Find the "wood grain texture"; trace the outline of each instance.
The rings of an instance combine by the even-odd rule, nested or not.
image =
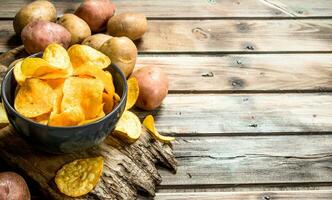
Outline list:
[[[210,134],[217,135],[229,134],[276,133],[303,132],[330,132],[332,129],[332,117],[331,113],[332,105],[332,98],[331,94],[315,93],[308,93],[302,94],[291,93],[287,94],[169,94],[164,101],[161,108],[150,113],[155,114],[157,128],[164,133],[170,133],[174,135],[206,135]],[[141,119],[149,113],[141,110],[139,113]]]
[[[207,0],[188,0],[182,4],[175,0],[166,1],[160,0],[143,0],[145,1],[128,0],[124,1],[120,0],[113,0],[117,7],[117,13],[129,11],[141,12],[145,13],[148,17],[161,18],[194,18],[198,17],[202,18],[206,17],[211,18],[244,17],[319,17],[332,16],[332,9],[329,0],[318,0],[314,1],[308,0],[294,0],[290,1],[286,0]],[[0,0],[1,5],[0,9],[1,17],[13,17],[16,13],[23,5],[29,2],[25,0],[10,0],[12,1]],[[58,12],[58,16],[66,12],[73,12],[78,7],[81,0],[62,1],[57,0],[52,2],[54,2]]]
[[[212,186],[219,187],[232,185],[234,186],[254,184],[276,184],[307,183],[311,184],[318,183],[332,183],[332,172],[331,168],[332,160],[332,137],[329,135],[292,135],[270,137],[272,136],[207,137],[202,138],[194,137],[178,138],[173,144],[174,148],[174,152],[178,161],[178,170],[176,176],[162,169],[161,174],[163,179],[160,188],[185,188],[193,187],[200,188]]]
[[[328,52],[332,51],[332,40],[331,36],[332,28],[332,24],[331,20],[323,19],[321,20],[304,20],[149,20],[149,30],[137,44],[140,53],[151,52],[149,53],[157,52],[161,53],[170,52],[201,52],[230,53],[243,52],[247,53],[262,52],[311,52],[315,51]],[[16,36],[15,38],[11,20],[0,21],[0,53],[16,47],[21,43]]]
[[[138,190],[148,195],[154,196],[155,192],[155,186],[161,182],[161,178],[155,165],[157,163],[161,164],[170,169],[176,172],[176,161],[172,152],[170,145],[160,143],[152,139],[148,133],[147,134],[144,128],[140,139],[131,145],[126,144],[114,137],[109,137],[101,144],[93,148],[83,151],[71,154],[55,155],[46,154],[38,151],[15,133],[12,127],[8,126],[0,130],[0,156],[8,165],[17,167],[36,182],[48,198],[46,199],[65,200],[69,200],[74,199],[61,194],[58,190],[54,181],[54,177],[57,171],[65,164],[77,159],[99,156],[104,157],[104,164],[103,173],[96,187],[88,194],[76,199],[85,200],[114,199],[136,199]]]
[[[323,90],[328,91],[332,91],[332,58],[331,54],[257,54],[253,55],[233,55],[211,56],[173,55],[157,56],[139,56],[136,67],[152,66],[161,68],[168,73],[169,80],[169,89],[171,93],[177,92],[181,93],[186,92],[248,92],[265,92],[298,91],[310,91],[314,90],[321,91]]]
[[[332,190],[311,191],[307,191],[303,190],[304,191],[276,191],[266,192],[262,191],[252,192],[239,192],[235,193],[225,192],[216,192],[194,193],[157,193],[155,199],[158,200],[212,200],[210,199],[219,200],[225,200],[223,199],[232,200],[244,200],[242,199],[251,200],[300,200],[298,199],[305,200],[328,200],[332,199]]]

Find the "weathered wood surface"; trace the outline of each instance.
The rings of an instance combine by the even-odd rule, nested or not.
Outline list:
[[[240,192],[236,193],[226,192],[216,192],[194,193],[165,193],[157,194],[155,199],[158,200],[212,200],[210,199],[219,200],[237,200],[241,199],[252,200],[300,200],[298,199],[305,200],[311,200],[316,199],[314,200],[325,199],[332,199],[332,190],[310,191],[306,191],[281,191],[259,192]]]
[[[255,184],[255,185],[278,184],[292,184],[307,183],[313,185],[320,183],[332,183],[332,172],[331,168],[332,160],[332,139],[330,135],[284,135],[280,136],[247,136],[213,137],[185,137],[177,138],[173,145],[175,154],[178,161],[178,170],[176,176],[164,170],[160,171],[163,179],[160,188],[195,188],[214,187],[235,186]]]
[[[161,178],[155,166],[158,163],[176,172],[176,161],[169,145],[152,140],[148,133],[143,129],[143,134],[138,141],[131,145],[126,145],[118,139],[109,136],[102,144],[95,148],[78,153],[61,155],[51,155],[39,152],[33,149],[33,147],[15,133],[12,127],[8,126],[0,131],[0,155],[9,165],[16,166],[39,184],[45,194],[53,199],[61,200],[74,199],[65,196],[59,193],[54,182],[54,177],[58,169],[63,165],[76,159],[102,155],[104,158],[104,168],[102,177],[95,189],[88,195],[78,198],[83,200],[87,199],[91,200],[96,199],[136,199],[138,191],[142,191],[152,196],[155,194],[155,186],[161,182]]]
[[[259,134],[287,133],[288,132],[298,133],[303,132],[330,132],[332,129],[332,116],[331,112],[332,108],[332,95],[328,93],[290,93],[286,94],[169,94],[164,101],[161,108],[153,112],[156,116],[156,124],[159,131],[165,133],[170,133],[174,135],[197,135],[204,136],[208,135]],[[139,113],[141,118],[147,115],[147,112],[141,111]]]
[[[322,52],[332,52],[332,42],[331,38],[332,26],[332,21],[328,19],[317,20],[313,19],[307,20],[165,20],[149,20],[149,29],[140,41],[137,42],[139,52],[159,53],[172,52],[205,52],[228,53],[245,52],[249,53],[260,52],[311,52],[315,51]],[[16,47],[20,45],[20,41],[14,34],[11,20],[0,21],[0,53]]]
[[[136,67],[154,66],[162,68],[168,75],[170,82],[169,89],[171,93],[200,92],[251,92],[255,91],[268,92],[299,91],[332,91],[332,58],[330,54],[259,54],[251,55],[231,54],[229,55],[206,56],[198,55],[165,55],[161,56],[141,55],[138,58]],[[27,56],[22,45],[18,47],[0,55],[0,64],[7,66],[16,59]]]
[[[117,7],[117,13],[129,11],[141,12],[145,13],[148,17],[159,18],[216,18],[239,17],[278,17],[282,18],[287,17],[319,17],[332,16],[332,9],[329,0],[291,0],[237,0],[187,0],[186,3],[180,3],[176,0],[171,0],[167,1],[161,0],[146,0],[142,1],[132,0],[128,0],[124,1],[120,0],[113,0]],[[1,7],[0,8],[1,18],[8,18],[13,17],[16,13],[23,5],[29,2],[25,0],[1,0],[0,3]],[[73,12],[78,6],[81,0],[72,0],[70,1],[56,1],[55,5],[59,15],[60,15],[66,12]]]

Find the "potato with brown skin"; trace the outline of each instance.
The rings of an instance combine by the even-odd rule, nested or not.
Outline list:
[[[145,110],[151,110],[155,109],[160,106],[163,100],[166,96],[168,93],[168,80],[167,76],[160,68],[156,67],[144,67],[135,71],[132,75],[134,77],[137,79],[139,87],[139,96],[137,101],[136,102],[135,106]]]
[[[87,45],[97,50],[99,50],[102,45],[108,40],[112,38],[112,36],[100,33],[99,34],[95,34],[91,36],[90,36],[83,40],[82,44],[85,45]]]
[[[105,30],[107,22],[114,14],[115,10],[115,5],[113,4],[108,0],[85,0],[75,12],[75,16],[76,15],[84,20],[89,26],[92,32],[99,32],[103,30]]]
[[[113,63],[119,67],[127,78],[132,72],[134,68],[136,63],[137,53],[137,49],[135,45],[129,38],[125,37],[114,37],[107,41],[101,46],[100,51],[102,52],[110,58],[112,63]]]
[[[14,29],[17,35],[21,36],[21,32],[26,25],[33,21],[38,20],[42,20],[55,22],[56,20],[57,15],[56,14],[56,10],[54,6],[51,2],[42,0],[44,1],[35,1],[21,8],[17,14],[16,14],[14,19],[13,22]]]
[[[48,45],[52,43],[56,43],[60,44],[66,48],[68,47],[71,41],[71,34],[62,26],[58,24],[51,22],[39,20],[38,21],[34,21],[30,23],[22,30],[21,37],[22,41],[27,52],[31,54],[39,52],[44,50]]]
[[[82,19],[73,14],[71,14],[67,13],[69,14],[64,14],[58,21],[58,23],[67,29],[71,34],[71,41],[70,45],[80,43],[86,38],[90,36],[91,36],[91,31],[87,23]]]
[[[145,15],[141,13],[129,12],[125,12],[127,13],[122,13],[118,15],[113,16],[108,22],[107,27],[107,33],[111,35],[117,37],[125,36],[131,39],[131,40],[135,40],[141,38],[147,30],[148,26],[147,25],[147,20]]]
[[[19,175],[13,172],[3,172],[1,173],[0,174],[0,199],[3,200],[29,200],[31,199],[29,190],[27,185],[24,179]]]

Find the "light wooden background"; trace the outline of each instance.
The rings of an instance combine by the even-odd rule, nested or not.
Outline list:
[[[162,68],[168,73],[170,80],[170,93],[159,110],[153,112],[157,115],[157,127],[162,133],[177,136],[177,140],[174,144],[174,150],[179,163],[179,169],[176,176],[161,168],[163,180],[155,199],[252,199],[256,200],[307,199],[332,199],[332,26],[332,0],[326,0],[170,0],[113,0],[118,7],[117,12],[136,11],[145,13],[149,19],[149,30],[141,41],[137,43],[139,50],[138,66],[157,66]],[[13,35],[12,18],[21,6],[29,2],[24,0],[0,0],[0,53],[19,45],[21,41]],[[60,15],[64,12],[72,12],[78,5],[80,1],[54,1]],[[39,194],[34,191],[36,200]],[[140,113],[142,117],[148,113]]]

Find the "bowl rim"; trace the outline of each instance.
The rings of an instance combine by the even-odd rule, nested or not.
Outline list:
[[[124,84],[123,93],[120,99],[120,101],[112,111],[103,117],[97,120],[87,124],[82,125],[70,126],[51,126],[38,123],[24,116],[18,112],[16,110],[9,102],[7,97],[5,94],[5,84],[3,83],[7,83],[10,75],[15,79],[13,71],[14,69],[14,65],[10,64],[1,84],[1,96],[3,103],[4,104],[13,112],[18,116],[31,123],[35,125],[43,128],[60,129],[71,129],[84,128],[90,126],[96,125],[115,114],[117,110],[119,110],[121,105],[127,102],[125,102],[127,95],[128,89],[127,80],[120,68],[115,65],[115,64],[111,63],[106,69],[110,67],[113,67],[120,75],[122,80],[123,79],[124,80]],[[43,52],[38,52],[40,53],[33,54],[27,57],[35,57],[42,53]]]

